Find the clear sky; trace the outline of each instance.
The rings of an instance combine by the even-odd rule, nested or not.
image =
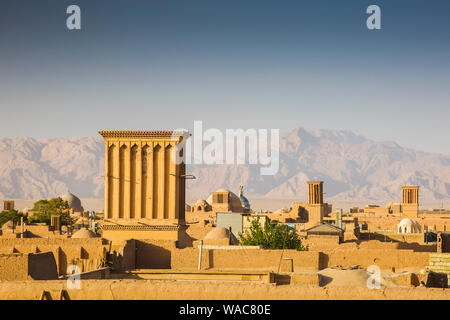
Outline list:
[[[0,6],[0,137],[44,137],[96,136],[99,129],[159,129],[192,128],[194,120],[203,120],[205,127],[230,128],[280,128],[283,132],[301,126],[310,129],[347,129],[376,140],[393,140],[404,146],[432,152],[450,153],[450,1],[446,0],[369,0],[292,0],[148,0],[144,1],[56,0],[1,0]],[[66,9],[71,3],[81,6],[82,30],[70,31],[66,28]],[[381,7],[382,30],[367,30],[365,9],[373,3]]]

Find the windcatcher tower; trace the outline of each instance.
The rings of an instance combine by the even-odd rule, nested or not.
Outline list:
[[[308,210],[309,219],[307,227],[311,227],[323,222],[324,211],[325,211],[323,200],[323,181],[308,181],[308,206],[307,210]]]
[[[401,206],[402,212],[402,216],[409,217],[413,218],[418,217],[419,205],[419,186],[403,186],[402,189],[402,201]]]
[[[319,204],[323,204],[323,181],[309,181],[307,182],[308,186],[308,202],[310,205]]]
[[[167,131],[100,131],[99,133],[105,140],[105,217],[103,225],[103,237],[114,242],[119,242],[131,239],[171,240],[178,241],[186,236],[185,213],[185,167],[183,150],[178,149],[178,145],[190,136],[187,132]]]

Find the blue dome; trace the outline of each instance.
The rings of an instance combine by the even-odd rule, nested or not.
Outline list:
[[[243,193],[243,188],[244,188],[241,184],[240,189],[240,194],[239,199],[240,197],[241,204],[245,209],[250,210],[250,203],[246,197],[245,197]]]
[[[250,204],[248,200],[245,196],[241,195],[240,197],[240,201],[241,201],[243,207],[247,209],[250,209]]]

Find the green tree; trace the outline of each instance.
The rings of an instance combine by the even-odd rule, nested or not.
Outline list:
[[[61,215],[61,224],[66,225],[72,223],[69,213],[69,206],[68,202],[59,197],[48,200],[46,199],[42,199],[34,203],[33,209],[32,209],[35,213],[29,220],[30,223],[37,222],[50,224],[52,214],[53,215]]]
[[[276,222],[272,222],[268,219],[265,220],[264,228],[262,228],[259,217],[258,217],[252,221],[249,229],[244,233],[239,234],[241,245],[260,245],[264,248],[269,249],[295,249],[299,251],[306,251],[307,249],[302,244],[296,231],[285,225]]]
[[[17,210],[6,210],[8,211],[4,211],[0,212],[0,227],[7,222],[12,220],[14,222],[17,224],[20,221],[23,214],[18,212]]]

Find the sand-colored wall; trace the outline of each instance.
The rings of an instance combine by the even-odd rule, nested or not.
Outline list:
[[[136,240],[128,240],[122,245],[112,245],[111,248],[106,249],[109,254],[109,259],[112,264],[112,268],[116,270],[127,270],[136,268]]]
[[[374,232],[376,233],[372,234],[371,239],[375,239],[382,240],[386,239],[388,241],[394,241],[412,243],[416,243],[423,244],[424,242],[424,233],[417,233],[405,234],[389,232]]]
[[[343,249],[334,251],[326,252],[328,259],[328,266],[339,265],[346,267],[349,267],[354,265],[358,265],[366,268],[372,265],[377,265],[380,269],[385,270],[408,268],[418,268],[422,269],[426,267],[428,263],[429,256],[429,252],[415,252],[412,250],[405,250],[373,249]]]
[[[294,272],[306,270],[320,270],[330,266],[337,265],[348,267],[354,265],[365,267],[376,265],[386,270],[409,268],[423,269],[428,265],[429,253],[435,251],[435,245],[425,245],[390,242],[370,241],[359,243],[346,243],[331,247],[322,247],[318,250],[303,251],[287,250],[244,249],[240,250],[212,249],[202,249],[201,269],[243,269],[270,270],[277,271],[282,258],[286,265],[286,259],[292,259],[291,263]],[[114,266],[115,269],[176,269],[198,269],[199,248],[186,248],[182,249],[176,248],[175,242],[153,241],[135,241],[136,250],[131,244],[127,253],[122,251],[123,259],[129,259],[128,267],[120,267]],[[133,258],[136,263],[133,268]]]
[[[83,239],[39,238],[26,238],[22,239],[0,239],[0,253],[21,253],[25,254],[29,253],[52,252],[56,263],[59,275],[65,275],[67,271],[67,267],[73,264],[80,267],[81,272],[89,271],[98,268],[104,255],[105,246],[100,238]]]
[[[9,280],[7,281],[32,279],[35,280],[52,280],[57,279],[57,268],[55,259],[52,252],[44,252],[46,253],[28,254],[15,253],[11,254],[0,254],[0,280]]]
[[[0,280],[26,280],[28,275],[28,255],[24,254],[0,254]]]
[[[298,269],[315,271],[323,268],[324,256],[319,252],[304,252],[293,250],[262,250],[202,250],[202,268],[227,269],[245,269],[268,270],[277,271],[280,264],[281,259],[292,259],[292,263],[294,271]],[[172,253],[171,265],[173,269],[193,269],[198,267],[199,250],[192,248],[186,248],[184,249],[175,249]]]
[[[349,267],[355,265],[359,265],[363,267],[367,267],[371,265],[376,265],[383,269],[390,270],[394,268],[398,269],[409,268],[423,269],[427,265],[429,254],[436,251],[436,244],[403,243],[399,242],[385,242],[374,240],[369,241],[342,243],[338,245],[330,246],[326,244],[314,243],[309,246],[309,250],[323,252],[325,257],[327,267],[338,265],[345,267]]]
[[[136,269],[143,269],[147,268],[154,269],[167,269],[171,268],[171,261],[172,253],[176,248],[176,241],[152,240],[140,240],[136,242]],[[178,250],[184,250],[183,248]]]
[[[82,280],[80,290],[67,290],[67,286],[67,281],[15,281],[4,283],[0,286],[0,300],[35,300],[40,299],[44,290],[48,292],[53,299],[59,299],[62,290],[66,290],[68,298],[74,300],[115,300],[132,299],[165,300],[175,299],[198,300],[224,300],[229,299],[244,300],[293,300],[306,299],[310,300],[321,299],[337,300],[344,299],[364,299],[395,300],[399,299],[416,300],[436,300],[441,299],[450,300],[450,289],[425,288],[421,287],[412,288],[400,287],[387,288],[380,290],[370,290],[364,287],[328,287],[293,285],[275,286],[271,284],[201,281],[170,281],[148,280]]]
[[[74,281],[73,279],[78,276],[80,280],[84,280],[105,279],[111,279],[111,268],[109,267],[106,267],[102,268],[77,274],[73,274],[73,275],[62,278],[70,281]]]
[[[335,265],[347,266],[358,265],[365,267],[376,265],[382,269],[423,268],[428,265],[429,252],[436,252],[436,245],[424,245],[409,243],[367,241],[359,244],[355,242],[336,245],[332,246],[320,245],[309,247],[310,251],[302,252],[294,250],[271,250],[257,249],[229,250],[213,249],[203,250],[202,259],[202,268],[225,269],[245,269],[270,270],[277,271],[281,260],[286,266],[281,263],[283,268],[291,264],[294,272],[306,270],[318,270]],[[73,264],[79,266],[81,272],[91,271],[102,267],[102,260],[110,247],[100,239],[0,239],[0,253],[27,253],[52,252],[55,259],[59,275],[66,275],[67,267]],[[110,257],[113,263],[113,269],[118,270],[143,269],[197,269],[199,248],[190,248],[178,249],[175,241],[130,240],[123,245],[112,245]],[[285,259],[292,259],[291,263]]]
[[[390,230],[394,233],[397,232],[397,227],[399,223],[404,217],[391,215],[376,217],[357,213],[359,214],[351,214],[355,217],[358,217],[358,223],[368,223],[369,231],[373,232],[379,230]],[[450,231],[450,219],[442,219],[446,215],[430,214],[420,214],[419,217],[413,219],[420,224],[422,231],[427,231],[430,227],[430,230],[441,231]]]
[[[302,245],[307,246],[310,251],[320,251],[329,249],[333,249],[339,245],[339,236],[325,235],[310,235],[301,240],[302,241]]]
[[[26,238],[43,238],[52,237],[67,238],[67,234],[59,234],[59,232],[53,231],[49,231],[49,226],[45,225],[41,225],[31,224],[29,225],[25,225],[24,228],[25,229],[24,236]],[[20,225],[16,227],[16,233],[20,233],[21,228]]]

